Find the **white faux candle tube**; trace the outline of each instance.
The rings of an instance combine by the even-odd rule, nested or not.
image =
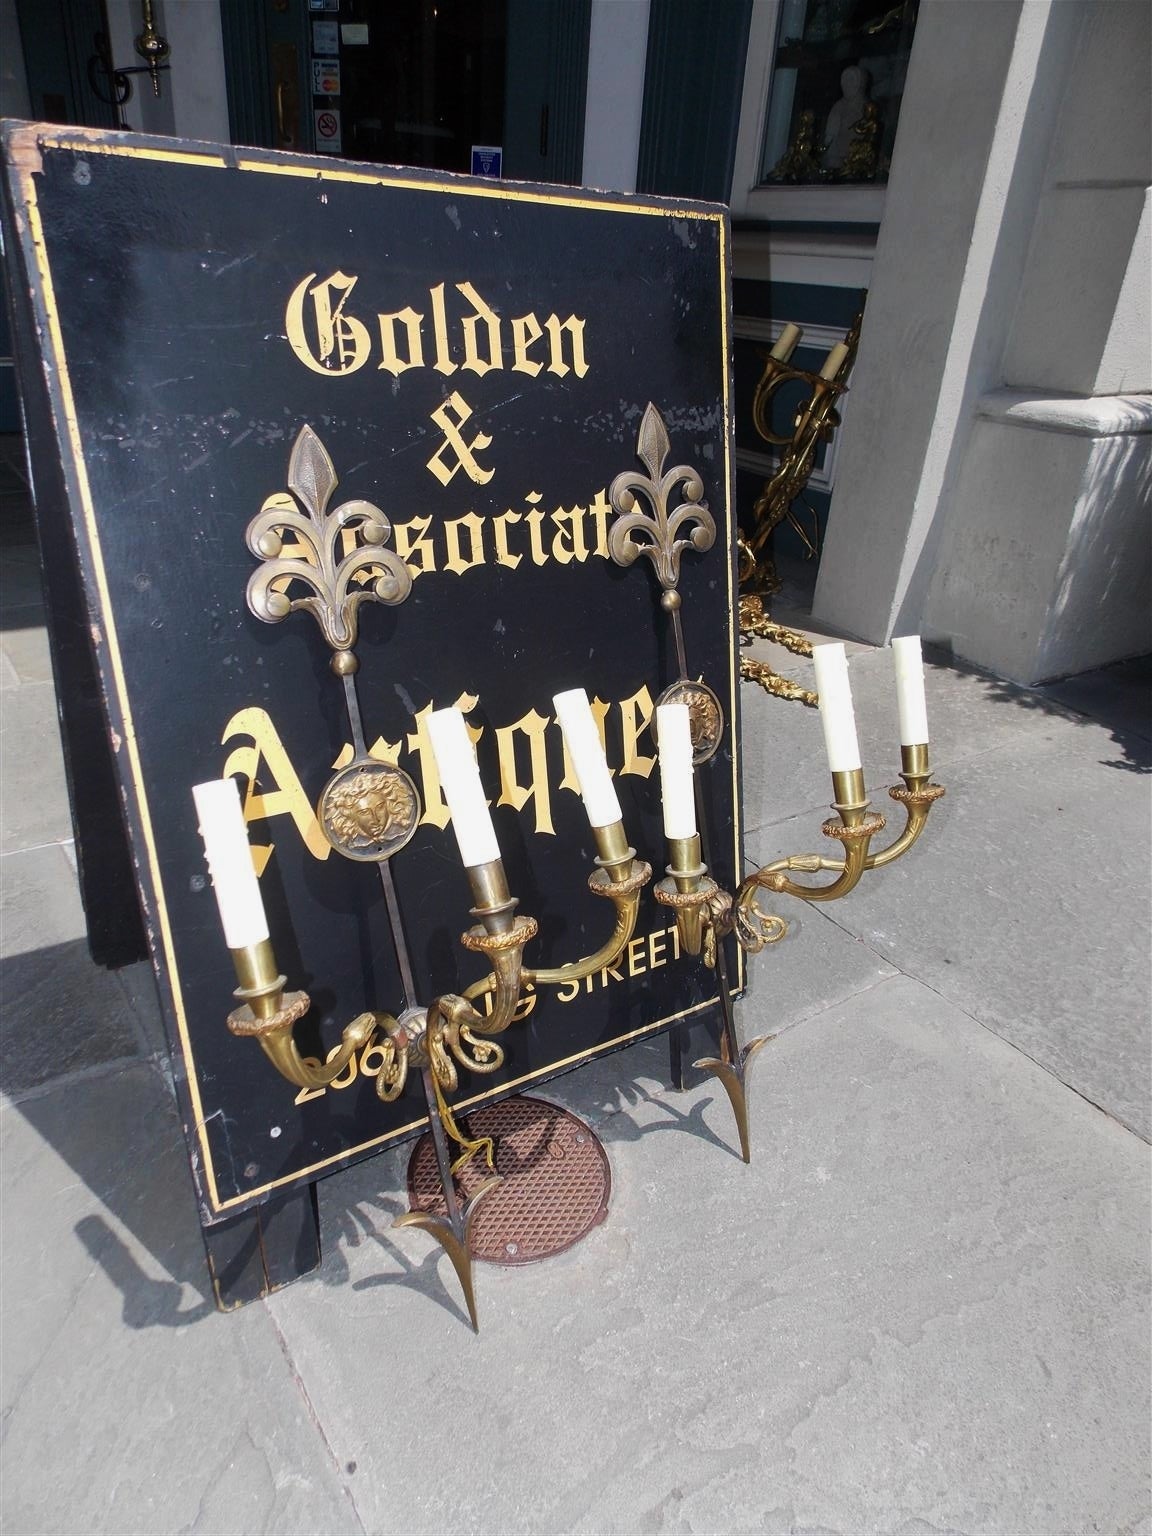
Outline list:
[[[472,745],[462,713],[454,707],[429,713],[425,723],[463,864],[469,868],[499,859],[500,853]]]
[[[697,830],[694,793],[690,711],[686,704],[668,704],[657,706],[657,738],[661,783],[664,829],[667,840],[695,837]]]
[[[862,766],[858,743],[844,646],[840,642],[813,646],[812,652],[816,676],[816,688],[829,765],[833,773],[853,770]]]
[[[786,362],[790,359],[792,354],[803,335],[802,328],[792,323],[787,323],[770,352],[770,357],[774,360],[781,362]]]
[[[829,381],[834,380],[843,362],[847,358],[849,349],[842,342],[833,346],[826,358],[820,372],[820,377]]]
[[[919,636],[893,638],[891,643],[895,668],[901,744],[910,746],[929,743],[921,641]]]
[[[192,790],[207,861],[227,945],[231,950],[249,947],[269,939],[269,930],[252,857],[237,784],[232,778],[226,778],[195,785]]]
[[[622,813],[606,760],[597,725],[585,689],[574,689],[554,696],[553,703],[591,827],[598,828],[614,824],[622,819]]]

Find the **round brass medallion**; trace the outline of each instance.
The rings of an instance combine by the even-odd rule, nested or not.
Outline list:
[[[699,681],[680,680],[665,690],[657,701],[657,706],[676,703],[689,705],[694,764],[699,765],[711,759],[715,754],[722,740],[724,729],[724,715],[718,697],[708,686]]]
[[[359,759],[336,773],[326,786],[320,798],[319,816],[326,838],[336,851],[349,859],[366,862],[378,862],[390,857],[407,844],[416,830],[420,813],[420,802],[414,782],[404,771],[394,766],[371,759]]]

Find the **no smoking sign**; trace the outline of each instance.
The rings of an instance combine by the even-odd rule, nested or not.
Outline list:
[[[338,154],[342,152],[341,115],[339,109],[325,108],[314,112],[316,147],[318,151]]]

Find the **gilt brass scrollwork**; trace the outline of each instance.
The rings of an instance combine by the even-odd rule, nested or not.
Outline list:
[[[695,468],[680,464],[664,473],[663,466],[671,447],[661,414],[650,401],[642,417],[636,453],[649,473],[645,476],[631,469],[614,477],[608,496],[618,515],[609,533],[609,551],[616,564],[627,568],[643,555],[651,560],[662,588],[669,590],[678,586],[681,551],[688,549],[704,552],[715,542],[716,523],[703,498],[703,482]],[[684,499],[669,511],[674,491],[682,485]],[[647,503],[648,511],[637,509],[637,497]],[[692,528],[688,538],[678,537],[682,529]]]
[[[297,609],[312,613],[332,650],[349,651],[357,644],[359,606],[367,600],[395,606],[406,599],[413,583],[409,570],[396,553],[384,547],[391,536],[391,523],[382,510],[366,500],[350,500],[328,511],[328,504],[339,481],[333,463],[317,434],[306,424],[298,434],[289,462],[288,484],[291,496],[280,492],[268,497],[246,531],[247,547],[262,563],[249,579],[246,599],[253,614],[267,623],[280,622]]]

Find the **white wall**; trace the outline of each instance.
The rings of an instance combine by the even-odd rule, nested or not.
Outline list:
[[[230,141],[225,70],[219,7],[215,0],[154,0],[154,25],[170,44],[169,69],[160,75],[160,98],[155,98],[148,75],[133,76],[133,95],[123,110],[132,130],[226,143]],[[114,62],[121,67],[143,63],[135,51],[134,40],[141,30],[140,0],[106,0]]]
[[[170,80],[175,132],[181,137],[226,144],[230,142],[230,133],[222,33],[218,4],[202,0],[163,0],[165,34],[171,46],[171,70],[166,79],[165,90]]]
[[[592,0],[583,162],[584,185],[625,192],[635,191],[642,109],[650,0]]]

